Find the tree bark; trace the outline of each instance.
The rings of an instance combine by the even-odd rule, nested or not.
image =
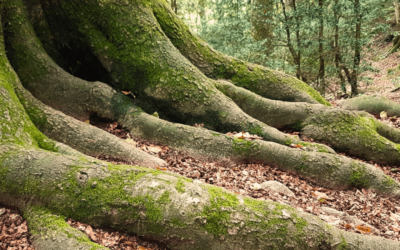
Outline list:
[[[265,42],[266,47],[265,54],[268,55],[270,54],[272,49],[273,29],[274,28],[272,24],[267,22],[272,20],[271,10],[273,9],[273,3],[269,0],[255,0],[253,3],[252,19],[253,31],[253,36],[256,41],[258,41],[266,39],[266,44]]]
[[[399,2],[395,1],[393,2],[395,13],[396,24],[398,24],[400,21],[400,6]]]
[[[349,233],[327,225],[314,216],[274,202],[259,201],[229,192],[221,188],[188,179],[179,175],[140,166],[113,165],[82,154],[110,150],[115,141],[119,149],[110,153],[130,158],[139,164],[153,167],[162,162],[143,153],[135,158],[138,153],[118,139],[108,135],[110,142],[99,140],[106,135],[82,123],[93,113],[116,121],[133,134],[202,156],[254,159],[258,159],[298,173],[328,187],[340,189],[350,188],[352,174],[361,175],[368,187],[381,195],[400,197],[400,185],[373,166],[335,154],[333,150],[323,145],[306,143],[284,134],[247,114],[230,98],[221,82],[207,77],[175,47],[167,36],[177,31],[185,40],[190,33],[180,22],[165,24],[170,19],[175,20],[176,16],[164,1],[79,1],[41,0],[45,16],[36,8],[33,21],[42,18],[48,26],[40,32],[43,41],[53,38],[53,43],[40,43],[33,28],[22,0],[4,0],[1,4],[7,55],[2,34],[0,38],[0,191],[0,203],[20,207],[31,228],[36,249],[103,249],[66,224],[64,218],[69,217],[97,226],[110,226],[131,233],[149,236],[173,249],[394,249],[400,248],[399,242],[371,236]],[[212,57],[222,57],[218,71],[204,59],[205,69],[226,74],[227,65],[231,65],[232,78],[249,87],[238,76],[249,77],[254,75],[260,93],[282,84],[277,90],[286,90],[277,98],[327,103],[326,101],[303,83],[288,76],[212,52]],[[105,70],[99,74],[109,75],[110,82],[88,81],[76,77],[59,67],[43,48],[42,44],[55,48],[52,52],[68,65],[74,55],[67,54],[57,45],[65,38],[64,45],[85,53],[84,57],[96,56]],[[235,139],[211,130],[170,122],[167,118],[189,124],[196,121],[209,121],[210,127],[220,131],[240,129],[263,135],[264,140],[248,141]],[[290,103],[300,107],[299,111],[312,107],[330,117],[338,110],[318,104]],[[105,147],[100,150],[78,137],[92,137]],[[143,105],[143,109],[160,111],[160,118],[149,115],[134,104]],[[231,85],[240,98],[248,98],[250,94],[236,86]],[[373,130],[380,123],[373,123],[366,116],[364,129]],[[293,142],[302,144],[307,151],[284,146]],[[130,91],[136,96],[135,100],[122,94],[121,90]],[[47,138],[41,131],[50,137],[75,147],[79,152],[61,143]],[[159,26],[165,10],[169,13],[163,24]],[[372,136],[372,141],[379,144],[382,138]],[[308,123],[318,129],[319,120]],[[193,46],[200,40],[193,36]],[[268,99],[255,95],[264,102]],[[399,140],[394,133],[392,141]],[[177,26],[171,31],[168,25]],[[44,22],[32,22],[40,26]],[[213,51],[204,45],[205,51]],[[365,117],[357,113],[356,118]],[[70,31],[64,36],[63,31]]]
[[[319,12],[319,58],[319,70],[318,77],[317,81],[320,86],[322,95],[325,95],[325,64],[323,52],[324,50],[323,48],[324,30],[323,7],[323,0],[319,0],[318,2]]]

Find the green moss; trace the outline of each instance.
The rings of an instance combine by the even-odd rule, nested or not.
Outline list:
[[[348,249],[348,245],[344,237],[341,237],[341,241],[339,245],[338,246],[338,250],[344,250]]]
[[[46,116],[39,108],[35,107],[33,108],[25,108],[26,111],[32,122],[34,123],[36,127],[41,128],[45,128],[49,126],[49,124]],[[21,101],[22,104],[26,104],[26,100],[23,102]]]
[[[40,207],[36,206],[31,206],[24,215],[24,217],[29,223],[30,232],[34,235],[38,235],[42,237],[46,235],[50,236],[54,232],[58,232],[67,235],[68,238],[73,238],[80,243],[82,243],[90,248],[90,250],[105,249],[105,248],[91,241],[86,235],[75,229],[69,226],[66,222],[66,216],[58,216],[53,214],[49,211]]]
[[[183,181],[180,179],[179,179],[175,187],[176,190],[180,193],[184,193],[185,191],[184,186],[185,186]]]
[[[208,190],[211,196],[211,204],[209,207],[205,208],[201,216],[205,217],[207,222],[204,226],[204,229],[208,232],[214,235],[218,236],[227,234],[227,228],[225,222],[230,220],[230,211],[223,211],[222,208],[227,207],[231,207],[233,208],[239,206],[239,201],[235,195],[227,192],[220,188],[209,186]]]
[[[280,243],[276,243],[282,247],[285,243],[287,237],[295,237],[299,245],[305,245],[304,238],[305,237],[304,228],[309,224],[303,219],[296,216],[294,209],[286,205],[276,203],[261,201],[245,197],[244,197],[242,205],[241,203],[236,195],[218,187],[212,186],[206,186],[211,196],[211,205],[205,208],[202,214],[198,214],[207,221],[204,227],[206,231],[218,237],[227,234],[229,228],[236,227],[236,224],[231,224],[231,219],[232,211],[234,210],[240,213],[246,223],[243,227],[247,230],[251,230],[254,228],[265,230],[271,232],[267,235],[263,234],[259,237],[275,239],[281,239]],[[295,235],[289,234],[288,229],[288,224],[292,222],[295,223],[296,231]],[[291,213],[291,218],[282,218],[283,213],[282,210],[286,210]],[[257,234],[257,229],[252,232]],[[269,207],[273,205],[273,209]]]
[[[151,175],[166,174],[163,171],[153,170],[129,166],[115,166],[108,168],[110,172],[109,176],[101,179],[97,178],[90,178],[84,186],[78,183],[76,177],[77,173],[85,173],[85,168],[77,166],[70,166],[70,170],[65,176],[65,180],[55,182],[51,181],[42,183],[40,179],[33,176],[26,177],[23,182],[11,182],[8,176],[10,173],[8,169],[0,168],[0,177],[5,177],[0,179],[0,187],[3,192],[21,196],[35,197],[39,199],[51,210],[63,212],[64,215],[78,220],[104,224],[113,224],[113,221],[108,221],[110,213],[119,212],[119,218],[130,219],[138,219],[141,211],[147,224],[147,229],[154,234],[161,234],[164,228],[158,226],[163,217],[162,211],[170,204],[170,193],[166,191],[161,196],[156,199],[150,195],[132,197],[124,188],[129,184],[134,183],[147,175]]]
[[[288,125],[288,127],[295,130],[296,131],[300,131],[305,127],[303,123],[304,122],[295,122],[295,123]]]
[[[36,142],[39,148],[41,148],[41,149],[53,152],[58,152],[58,147],[56,147],[55,142],[51,140],[50,140],[44,135],[40,132],[35,129],[33,130],[31,130],[31,136]]]
[[[247,131],[251,134],[253,134],[257,135],[261,137],[264,137],[265,135],[261,126],[259,125],[252,125],[254,126],[250,126],[246,127]]]
[[[382,182],[383,186],[386,186],[384,187],[390,188],[396,185],[396,181],[392,178],[388,176],[385,176],[385,180]]]
[[[259,145],[256,143],[255,142],[243,139],[239,139],[235,138],[234,137],[232,147],[235,153],[239,156],[245,157],[249,157],[253,152],[255,150],[259,148]]]
[[[352,174],[350,178],[350,184],[355,187],[364,188],[365,186],[365,188],[369,186],[369,181],[367,178],[367,174],[365,168],[366,167],[362,165],[362,166],[356,164],[352,164],[353,170],[352,169]]]
[[[300,172],[305,171],[310,167],[302,163],[300,164],[299,165],[295,167],[296,171]]]
[[[176,227],[179,227],[184,228],[188,226],[186,224],[181,222],[179,219],[175,218],[174,217],[171,221],[171,224]]]

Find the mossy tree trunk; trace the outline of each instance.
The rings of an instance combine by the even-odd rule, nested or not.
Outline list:
[[[69,1],[53,0],[5,0],[1,3],[2,27],[0,47],[0,203],[20,207],[29,223],[37,249],[103,249],[66,224],[64,218],[69,217],[89,223],[94,226],[111,226],[132,233],[149,236],[175,249],[399,249],[399,243],[381,238],[349,233],[330,227],[314,216],[274,202],[259,201],[241,196],[210,185],[153,169],[166,163],[136,150],[117,138],[101,132],[83,122],[93,114],[116,121],[135,135],[196,155],[218,158],[241,158],[262,160],[299,174],[329,188],[346,189],[352,185],[353,175],[358,176],[360,183],[382,195],[400,197],[400,185],[373,166],[338,155],[331,148],[318,144],[306,143],[282,133],[267,124],[269,120],[260,121],[242,101],[247,99],[249,108],[259,98],[264,106],[259,113],[268,114],[270,108],[285,113],[296,110],[307,118],[301,120],[299,116],[287,117],[290,124],[304,123],[304,130],[333,129],[324,123],[331,120],[337,110],[317,103],[328,104],[319,94],[302,82],[292,77],[255,65],[248,64],[216,52],[194,35],[180,22],[165,1],[129,0],[73,0]],[[399,139],[396,132],[390,131],[389,140],[378,136],[380,125],[362,113],[351,113],[352,120],[342,114],[343,136],[348,136],[359,119],[364,119],[363,128],[377,145],[376,159],[392,157],[398,152],[385,153],[380,144],[388,142],[395,149]],[[126,159],[138,166],[117,166],[97,160],[84,154],[103,153]],[[244,130],[262,136],[264,140],[248,141],[231,138],[219,132]],[[287,147],[291,142],[304,145],[304,151]],[[207,129],[188,126],[196,122],[206,123]],[[308,103],[270,101],[267,97],[289,101],[303,101]],[[133,92],[132,97],[122,95],[121,90]],[[147,114],[155,111],[160,114],[160,119]],[[235,85],[215,79],[231,79]],[[276,126],[289,123],[280,118]]]

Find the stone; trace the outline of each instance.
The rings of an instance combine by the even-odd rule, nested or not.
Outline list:
[[[283,184],[279,182],[275,181],[267,181],[260,184],[260,185],[262,189],[274,191],[281,194],[292,197],[295,197],[294,193],[287,187]]]

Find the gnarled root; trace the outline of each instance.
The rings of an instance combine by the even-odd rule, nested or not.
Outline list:
[[[129,162],[133,165],[138,165],[146,167],[162,167],[168,164],[164,160],[148,154],[137,148],[133,145],[126,142],[113,135],[93,126],[75,119],[51,108],[39,101],[34,97],[19,84],[16,85],[16,92],[23,102],[24,107],[30,118],[39,130],[48,137],[54,140],[65,144],[87,155],[102,155],[120,159]]]
[[[63,228],[64,222],[59,218],[50,214],[53,210],[58,213],[95,226],[111,225],[115,228],[142,235],[147,235],[159,241],[167,243],[171,249],[262,249],[266,248],[289,249],[318,249],[324,247],[339,249],[343,245],[350,249],[398,249],[399,242],[377,237],[345,232],[326,224],[312,215],[275,202],[259,201],[228,192],[221,188],[191,180],[175,174],[138,167],[126,166],[115,166],[107,167],[107,163],[83,162],[79,159],[49,152],[25,149],[20,149],[18,155],[8,154],[3,160],[0,170],[1,176],[0,183],[1,189],[0,200],[4,201],[11,193],[14,200],[13,204],[23,208],[26,196],[34,199],[36,204],[47,208],[50,212],[39,210],[28,212],[28,219],[34,224],[33,229],[44,226],[47,230],[42,229],[36,242],[39,249],[53,249],[47,246],[54,246],[45,236],[50,236],[59,241],[56,246],[76,244],[79,233],[69,228]],[[59,222],[52,229],[50,223]],[[66,233],[72,234],[71,238],[65,238]],[[42,175],[35,175],[39,170]]]
[[[359,97],[347,99],[340,100],[336,102],[344,109],[349,110],[354,110],[365,111],[374,115],[379,114],[383,111],[387,112],[387,116],[396,116],[400,117],[400,104],[396,102],[390,100],[385,97],[377,95],[372,95],[366,96],[364,95]]]
[[[217,88],[234,101],[240,108],[253,117],[269,125],[280,128],[287,126],[297,129],[305,136],[317,140],[326,142],[334,148],[340,151],[348,152],[361,158],[386,163],[396,164],[400,163],[400,146],[396,143],[400,143],[400,132],[376,120],[371,116],[364,112],[355,112],[334,108],[327,107],[318,104],[296,103],[277,101],[270,100],[259,96],[243,88],[238,87],[227,81],[219,80],[217,83]],[[370,100],[367,98],[360,100]]]

